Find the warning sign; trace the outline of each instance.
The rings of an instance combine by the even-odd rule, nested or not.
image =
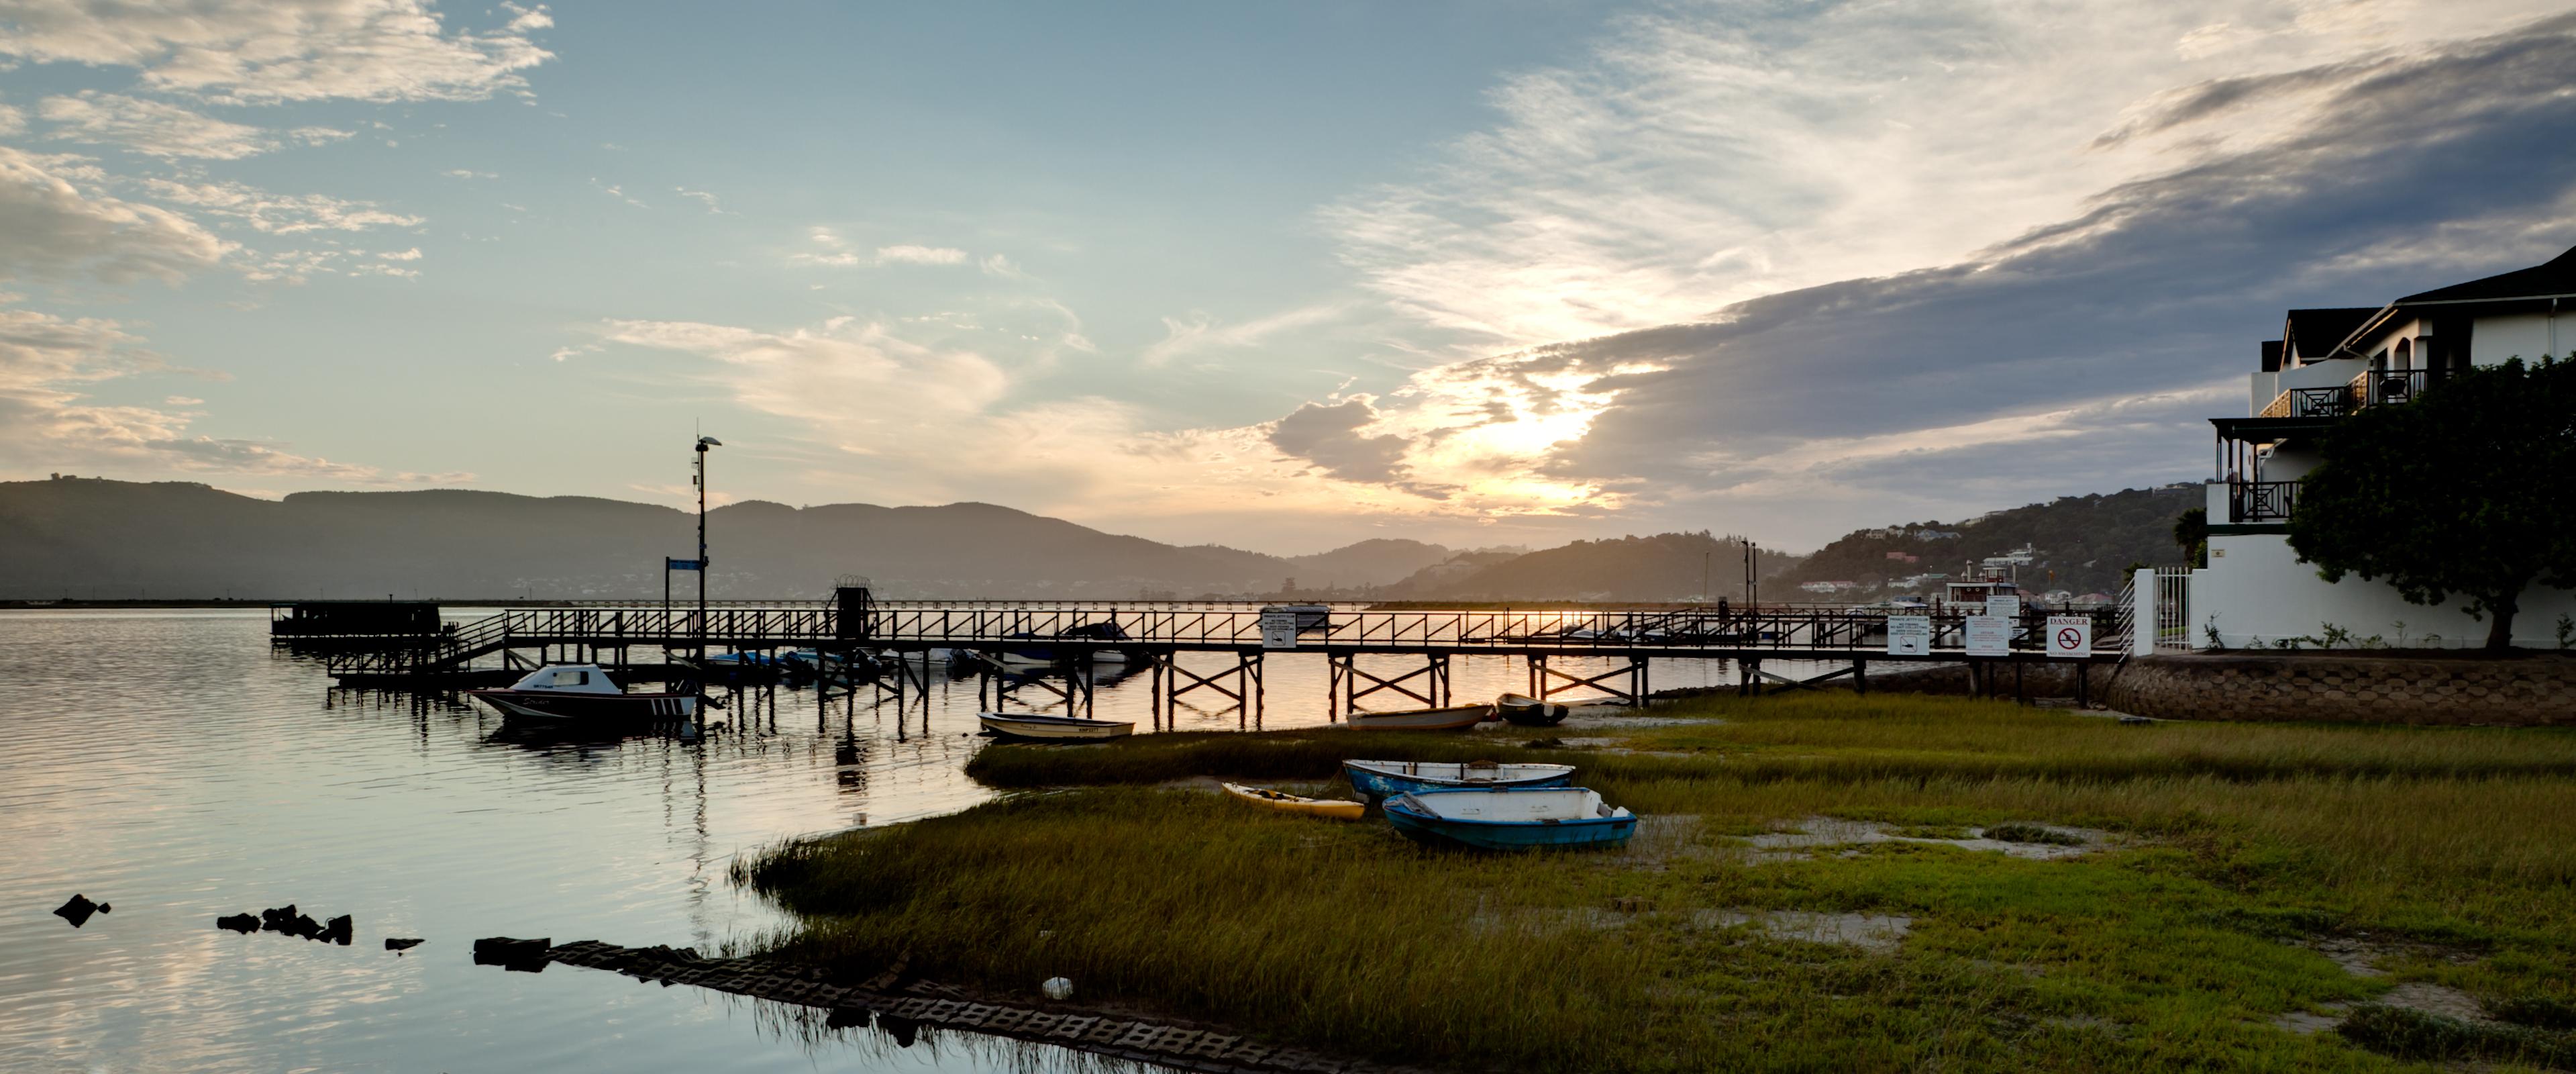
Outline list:
[[[1985,615],[2012,618],[2018,617],[2022,611],[2022,598],[2016,594],[1998,594],[1988,596],[1985,601]]]
[[[2090,616],[2066,615],[2049,617],[2047,621],[2047,656],[2054,658],[2083,658],[2090,654],[2092,647],[2092,621]]]
[[[1965,653],[1969,656],[2001,657],[2010,655],[2010,643],[2013,620],[2003,616],[1979,615],[1966,617],[1965,636]]]
[[[1260,620],[1263,649],[1295,649],[1298,643],[1298,612],[1295,608],[1275,607],[1262,609]]]
[[[1887,653],[1891,655],[1925,656],[1930,654],[1932,637],[1931,619],[1927,616],[1890,616],[1887,621]]]

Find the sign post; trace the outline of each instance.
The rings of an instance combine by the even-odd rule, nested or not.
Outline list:
[[[2090,616],[2075,615],[2048,616],[2046,630],[2046,651],[2049,658],[2084,658],[2090,655],[2092,648],[2092,620]]]
[[[1930,616],[1890,616],[1887,621],[1887,641],[1886,650],[1889,655],[1928,656],[1931,650],[1932,630]]]

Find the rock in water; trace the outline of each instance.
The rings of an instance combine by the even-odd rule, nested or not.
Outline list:
[[[522,939],[503,937],[492,937],[475,940],[472,960],[478,965],[499,965],[508,970],[523,972],[541,972],[549,960],[550,938]]]
[[[77,893],[52,913],[63,918],[76,928],[83,926],[94,913],[100,912],[105,908],[88,900],[84,895]]]
[[[324,929],[321,924],[308,915],[299,914],[283,931],[308,940],[318,938]]]
[[[291,903],[283,907],[264,909],[260,916],[263,928],[268,931],[279,932],[289,932],[295,919],[299,916],[297,907]]]
[[[248,912],[216,918],[217,927],[246,934],[258,931],[260,927],[260,919],[254,915]]]
[[[384,940],[384,949],[399,953],[419,945],[425,941],[420,938],[395,938],[389,937]]]
[[[342,915],[330,919],[315,939],[343,946],[351,945],[353,937],[353,917],[349,915]]]
[[[1073,986],[1069,979],[1062,977],[1054,977],[1043,982],[1042,990],[1049,999],[1060,1001],[1069,1000],[1073,993]]]

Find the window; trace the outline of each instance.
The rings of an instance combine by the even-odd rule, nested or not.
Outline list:
[[[2412,340],[2400,340],[2395,349],[2395,360],[2394,369],[2398,371],[2406,371],[2412,369]]]

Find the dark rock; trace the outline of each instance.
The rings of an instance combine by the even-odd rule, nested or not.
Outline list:
[[[499,965],[508,970],[523,972],[541,972],[548,960],[551,943],[549,938],[523,939],[504,937],[492,937],[475,940],[472,960],[478,965]]]
[[[913,1020],[886,1015],[880,1015],[877,1019],[878,1027],[892,1036],[900,1047],[910,1048],[917,1040],[918,1023]]]
[[[300,914],[282,931],[308,940],[318,938],[323,930],[323,926],[309,915]]]
[[[103,902],[96,904],[96,911],[101,914],[109,914],[112,910],[111,905]]]
[[[420,938],[388,938],[384,940],[385,950],[402,952],[426,942]]]
[[[258,931],[261,926],[259,918],[252,914],[248,912],[216,918],[217,927],[246,934]]]
[[[314,939],[348,947],[353,941],[353,917],[349,915],[342,915],[330,919],[321,931]]]
[[[873,1014],[867,1007],[839,1007],[832,1010],[826,1018],[826,1029],[840,1029],[869,1026]]]
[[[52,913],[63,918],[76,928],[82,927],[94,913],[102,912],[104,908],[77,893]]]
[[[280,932],[290,932],[293,921],[299,916],[297,907],[292,903],[283,907],[266,909],[262,911],[260,916],[263,928],[267,931]]]

